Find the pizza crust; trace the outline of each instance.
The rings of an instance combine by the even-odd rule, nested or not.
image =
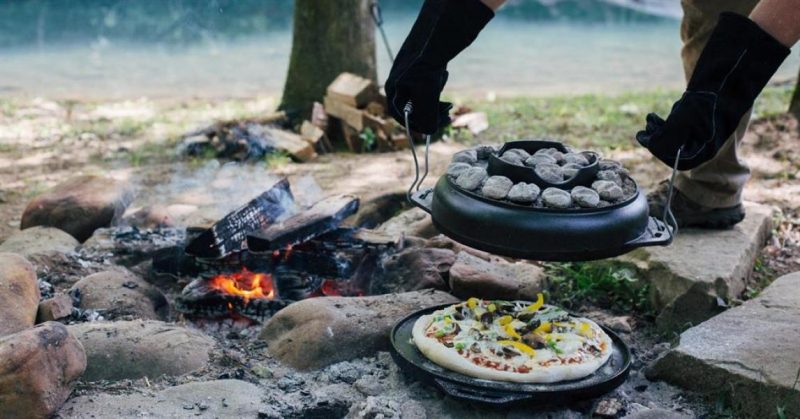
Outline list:
[[[425,332],[431,324],[433,315],[425,315],[420,317],[415,323],[412,334],[415,345],[431,361],[445,368],[462,374],[481,379],[526,383],[552,383],[583,378],[592,374],[602,367],[610,357],[612,350],[612,341],[604,332],[602,336],[606,344],[606,349],[600,357],[581,364],[557,365],[546,367],[535,368],[526,373],[501,371],[476,365],[459,354],[455,349],[446,347],[437,340],[426,336]],[[593,328],[601,329],[593,321],[586,319],[581,320],[590,323]]]

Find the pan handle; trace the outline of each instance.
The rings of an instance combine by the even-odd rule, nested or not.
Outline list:
[[[495,405],[505,405],[510,403],[519,402],[530,398],[530,396],[525,394],[504,392],[485,389],[477,390],[448,381],[437,378],[433,378],[438,387],[450,396],[459,399],[473,401]]]
[[[410,195],[410,199],[413,204],[423,210],[429,214],[433,214],[432,213],[433,189],[423,189],[425,190],[418,191]]]

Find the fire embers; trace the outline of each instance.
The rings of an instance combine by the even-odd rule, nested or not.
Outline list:
[[[241,272],[228,274],[217,275],[209,280],[208,288],[223,293],[241,297],[246,304],[252,299],[262,299],[273,300],[276,294],[271,274],[261,273],[253,273],[244,268]]]

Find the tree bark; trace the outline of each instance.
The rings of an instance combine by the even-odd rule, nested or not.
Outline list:
[[[793,114],[796,118],[800,119],[800,75],[799,73],[798,78],[797,86],[795,88],[793,96],[790,103],[789,112]]]
[[[322,101],[328,85],[342,72],[350,72],[372,80],[377,80],[376,61],[375,30],[370,11],[370,0],[296,0],[294,9],[293,42],[287,78],[280,107],[294,120],[308,117],[314,101]]]

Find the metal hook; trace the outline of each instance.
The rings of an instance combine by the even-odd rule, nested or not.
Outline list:
[[[673,237],[677,236],[679,229],[678,223],[671,210],[671,206],[674,190],[674,184],[678,170],[678,165],[683,146],[678,149],[673,168],[673,170],[669,182],[667,199],[662,219],[665,225],[672,226],[673,229],[672,234]]]
[[[419,190],[417,185],[422,182],[420,180],[419,164],[416,153],[413,139],[410,128],[409,117],[413,110],[413,105],[411,101],[408,101],[404,107],[405,125],[407,135],[410,149],[412,153],[415,169],[415,179],[407,191],[407,200],[411,203],[413,203],[411,196],[415,189],[415,187]],[[428,171],[427,158],[427,145],[426,148],[426,176]]]

